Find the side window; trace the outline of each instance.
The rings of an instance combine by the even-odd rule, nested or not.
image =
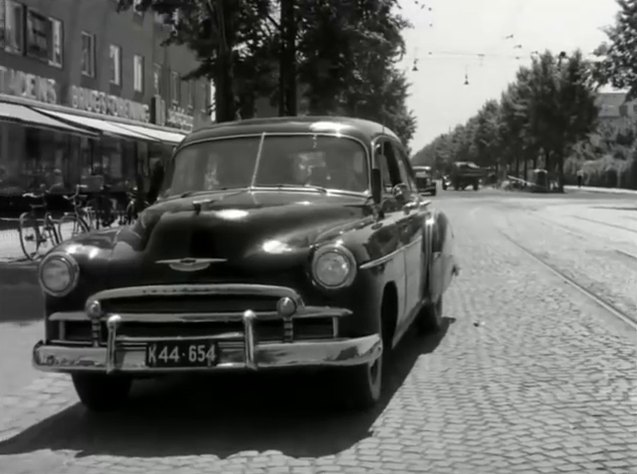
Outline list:
[[[385,193],[391,193],[392,187],[392,181],[390,171],[390,167],[388,161],[388,157],[384,150],[389,143],[381,141],[376,145],[375,150],[376,157],[381,174],[383,189]]]
[[[402,147],[394,143],[393,146],[397,160],[401,183],[406,184],[411,191],[415,191],[417,187],[414,180],[413,175],[407,156]]]

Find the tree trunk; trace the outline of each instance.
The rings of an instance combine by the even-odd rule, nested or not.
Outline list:
[[[233,86],[233,74],[232,45],[228,44],[225,25],[225,11],[223,7],[223,0],[217,0],[216,4],[220,38],[215,38],[219,45],[217,49],[217,58],[215,76],[215,102],[216,108],[215,113],[217,123],[235,120],[236,112],[236,107]]]
[[[515,176],[516,178],[520,178],[520,154],[518,153],[516,153],[515,164]]]
[[[286,92],[286,114],[289,116],[296,116],[298,111],[297,108],[297,79],[296,56],[296,47],[297,25],[295,10],[295,0],[282,0],[282,9],[284,17],[282,24],[286,47],[285,58],[287,65]]]
[[[295,116],[297,113],[297,100],[296,41],[297,29],[294,0],[281,0],[281,15],[280,19],[281,33],[280,66],[279,89],[279,116]]]
[[[558,175],[558,192],[563,193],[564,191],[564,157],[562,153],[560,153],[560,154],[556,156],[557,161]]]
[[[528,160],[526,154],[525,154],[523,158],[524,158],[523,167],[523,177],[525,181],[528,179]]]
[[[220,123],[234,120],[236,115],[232,73],[232,62],[226,53],[219,51],[219,57],[217,62],[218,66],[216,71],[215,84],[215,114],[216,122]]]

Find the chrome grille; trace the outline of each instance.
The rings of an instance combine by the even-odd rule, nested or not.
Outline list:
[[[103,312],[114,314],[129,313],[145,313],[170,314],[187,312],[192,313],[241,313],[247,309],[252,309],[255,313],[276,311],[277,297],[263,296],[211,295],[202,294],[194,295],[175,295],[120,298],[102,301]]]
[[[119,336],[138,338],[153,338],[157,337],[170,338],[205,336],[216,336],[226,333],[242,333],[244,329],[241,321],[224,322],[203,321],[199,322],[127,322],[121,325],[118,331]],[[281,341],[283,337],[283,323],[279,320],[272,320],[268,321],[255,321],[255,331],[259,341]],[[101,322],[101,329],[100,345],[106,344],[107,333],[106,322]]]
[[[115,315],[122,320],[118,325],[117,336],[126,345],[144,345],[144,340],[201,337],[212,337],[224,344],[233,344],[246,338],[245,313],[249,312],[253,315],[250,327],[250,338],[256,342],[290,342],[304,340],[335,338],[339,336],[339,319],[352,313],[348,309],[325,306],[306,306],[298,294],[292,288],[273,286],[245,284],[203,284],[199,285],[166,285],[118,288],[95,293],[87,302],[88,313],[75,312],[51,314],[51,319],[59,322],[57,334],[51,333],[51,338],[78,344],[91,344],[95,346],[107,344],[108,332],[105,321]],[[297,305],[297,312],[289,319],[283,317],[277,310],[277,304],[283,297],[292,299]]]

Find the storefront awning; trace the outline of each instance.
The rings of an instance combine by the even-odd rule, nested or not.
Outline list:
[[[185,135],[181,133],[175,132],[170,132],[147,127],[128,124],[118,123],[117,125],[131,130],[136,133],[147,135],[155,139],[166,143],[173,144],[178,144],[184,139]]]
[[[0,102],[0,120],[7,121],[19,122],[26,125],[38,128],[42,128],[70,133],[93,136],[97,135],[84,128],[77,128],[64,122],[55,119],[31,108],[26,106],[7,102]]]
[[[109,121],[71,114],[38,108],[38,111],[50,116],[75,124],[97,130],[107,135],[129,138],[137,140],[142,140],[154,142],[159,141],[151,137],[138,133],[128,128],[126,128],[121,124]]]

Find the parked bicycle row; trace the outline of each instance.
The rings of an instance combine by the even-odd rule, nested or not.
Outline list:
[[[73,210],[62,214],[60,218],[54,218],[50,205],[50,193],[46,192],[37,193],[25,193],[23,197],[31,199],[30,210],[20,215],[18,228],[21,248],[27,259],[36,260],[40,258],[57,245],[81,233],[110,227],[114,224],[121,225],[131,224],[137,217],[138,212],[145,206],[135,187],[127,195],[127,203],[125,208],[121,207],[116,199],[112,198],[109,187],[104,185],[98,193],[86,193],[86,185],[77,185],[74,194],[62,196],[71,204]]]

